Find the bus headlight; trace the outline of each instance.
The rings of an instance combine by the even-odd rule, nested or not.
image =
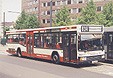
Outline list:
[[[80,61],[84,61],[87,60],[86,57],[80,57]]]
[[[102,58],[105,58],[105,55],[102,55]]]

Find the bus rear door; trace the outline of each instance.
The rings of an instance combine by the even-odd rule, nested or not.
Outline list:
[[[34,51],[34,35],[32,31],[28,32],[26,32],[26,46],[27,52],[29,57],[31,57],[31,53],[32,55]]]
[[[76,37],[75,39],[76,35],[77,34],[69,32],[65,32],[65,34],[64,32],[62,37],[64,38],[62,38],[63,46],[63,56],[64,62],[71,62],[73,60],[74,62],[77,58],[77,54],[76,45],[75,42],[76,44]],[[74,39],[75,41],[73,41]]]

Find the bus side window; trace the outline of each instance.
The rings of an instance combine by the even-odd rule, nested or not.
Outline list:
[[[26,46],[26,39],[25,34],[21,34],[19,38],[19,44],[24,45],[22,46]]]
[[[38,39],[36,37],[34,41],[34,46],[37,47],[38,47]]]
[[[56,45],[57,50],[58,49],[61,49],[62,47],[62,43],[58,42]]]
[[[49,42],[49,39],[46,37],[44,44],[44,48],[49,48],[47,47],[51,46]]]
[[[14,42],[19,42],[19,38],[17,36],[14,40]]]
[[[7,42],[9,43],[13,42],[12,38],[8,38]]]
[[[61,33],[57,33],[57,36],[55,37],[56,39],[56,49],[62,49],[63,48],[62,45],[62,34]]]

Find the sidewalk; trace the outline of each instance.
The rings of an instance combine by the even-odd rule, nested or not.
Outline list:
[[[4,46],[0,44],[0,54],[10,54],[6,52],[7,46],[7,45]]]

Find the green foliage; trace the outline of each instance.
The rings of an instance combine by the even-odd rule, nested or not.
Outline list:
[[[24,29],[25,27],[25,20],[27,19],[27,15],[23,10],[20,16],[16,21],[16,24],[15,29]]]
[[[86,7],[82,9],[81,17],[80,15],[79,19],[78,17],[77,24],[95,24],[107,26],[113,26],[113,2],[110,2],[105,5],[103,9],[102,13],[96,13],[96,7],[93,1],[94,0],[91,0],[87,5]]]
[[[5,26],[4,28],[3,26],[3,31],[9,31],[11,29],[7,26]]]
[[[95,24],[102,25],[104,25],[106,21],[105,19],[105,15],[101,13],[98,13],[98,16],[97,16]]]
[[[69,11],[64,5],[55,15],[56,17],[53,21],[54,25],[57,26],[64,26],[72,24],[71,23],[71,21],[69,15]]]
[[[20,16],[16,22],[15,30],[16,29],[25,29],[34,28],[38,28],[39,27],[39,23],[36,16],[32,14],[28,14],[23,11],[22,12]]]
[[[78,24],[94,24],[99,22],[96,22],[97,20],[96,7],[96,6],[93,1],[94,0],[92,0],[88,2],[86,7],[82,9],[81,16],[78,18],[77,23]]]
[[[104,27],[105,26],[113,26],[113,2],[110,2],[104,6],[103,12],[102,12],[105,17]]]
[[[38,28],[39,26],[38,20],[37,19],[35,15],[28,15],[27,19],[25,20],[26,28]]]

